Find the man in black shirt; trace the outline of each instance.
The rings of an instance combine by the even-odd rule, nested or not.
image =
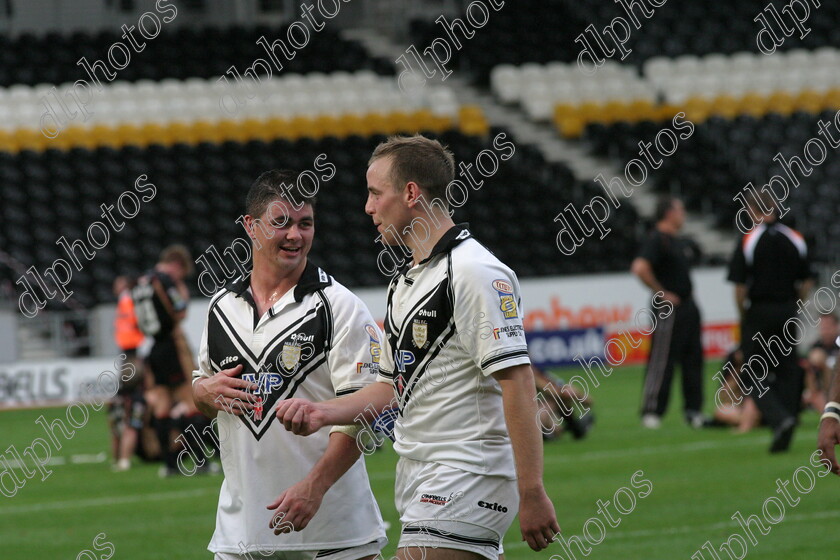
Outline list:
[[[741,320],[741,337],[746,366],[750,366],[750,375],[742,375],[748,393],[754,398],[763,418],[774,431],[770,453],[788,450],[797,421],[803,385],[803,373],[799,365],[795,345],[790,342],[785,329],[786,322],[797,314],[797,297],[806,298],[810,288],[811,273],[806,244],[801,234],[779,222],[774,198],[761,195],[764,208],[770,208],[770,215],[764,214],[755,200],[750,209],[758,225],[739,239],[729,266],[728,280],[734,283],[736,303]]]
[[[681,201],[670,196],[658,199],[655,212],[656,226],[643,243],[639,255],[632,263],[631,270],[656,295],[673,306],[673,312],[657,323],[652,336],[643,392],[642,423],[646,428],[658,428],[667,408],[675,362],[679,362],[681,367],[685,419],[692,427],[701,428],[705,421],[701,411],[703,402],[702,385],[703,361],[700,312],[692,297],[693,288],[690,276],[690,257],[695,250],[687,241],[676,237],[685,220],[685,209]]]
[[[153,413],[155,427],[165,465],[161,472],[162,477],[177,474],[176,455],[172,448],[171,435],[172,426],[170,412],[175,401],[190,401],[191,397],[187,381],[194,367],[193,356],[180,324],[186,316],[189,294],[184,279],[192,273],[192,262],[188,250],[180,245],[172,245],[163,250],[159,261],[154,268],[142,276],[132,291],[135,313],[139,327],[147,337],[153,338],[154,342],[146,361],[149,372],[146,383],[146,399]]]

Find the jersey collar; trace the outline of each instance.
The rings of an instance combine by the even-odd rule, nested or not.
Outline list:
[[[332,280],[330,276],[318,266],[308,260],[305,268],[297,284],[294,289],[294,297],[295,301],[300,302],[306,296],[332,284]],[[250,271],[248,274],[238,278],[228,285],[228,290],[249,302],[252,306],[256,307],[253,297],[249,289],[250,283]]]
[[[419,266],[426,263],[439,255],[449,253],[455,247],[467,239],[472,238],[470,231],[468,222],[455,225],[451,228],[440,238],[427,257],[418,263]],[[409,259],[406,264],[399,272],[404,275],[412,267],[412,263]]]

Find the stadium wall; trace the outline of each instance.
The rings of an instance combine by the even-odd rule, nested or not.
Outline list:
[[[634,333],[645,327],[643,309],[650,308],[651,296],[638,280],[626,273],[523,279],[521,283],[525,328],[530,332],[586,329],[594,327],[603,331],[605,340],[614,337],[620,331]],[[97,358],[8,363],[0,366],[0,407],[67,403],[78,399],[103,371],[114,370],[113,357],[118,354],[111,328],[114,316],[114,305],[103,305],[94,310],[95,323],[93,350]],[[724,355],[734,346],[737,339],[737,316],[734,302],[732,285],[725,281],[725,268],[699,268],[692,273],[696,296],[703,318],[704,346],[707,358],[716,358]],[[202,298],[191,300],[185,325],[186,335],[194,351],[198,348],[205,320],[209,299]],[[376,319],[381,324],[385,311],[384,287],[353,290],[368,306]],[[631,349],[625,364],[644,362],[647,354],[647,340],[640,347]]]

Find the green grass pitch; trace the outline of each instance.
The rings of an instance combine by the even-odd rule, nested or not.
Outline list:
[[[745,535],[732,516],[735,512],[762,517],[762,504],[776,493],[776,479],[790,480],[800,466],[814,474],[808,458],[814,451],[818,415],[812,411],[804,413],[789,454],[768,455],[770,432],[765,429],[739,436],[724,429],[691,430],[682,422],[678,382],[669,413],[659,431],[643,431],[638,422],[642,368],[626,367],[617,370],[592,391],[597,422],[588,439],[574,442],[568,435],[545,446],[545,482],[566,538],[581,534],[588,519],[597,518],[607,530],[600,536],[596,522],[588,522],[589,537],[603,542],[592,547],[588,555],[573,547],[573,558],[652,560],[690,559],[708,539],[722,560],[730,557],[718,547],[733,534]],[[109,449],[104,413],[95,413],[55,455],[67,458],[45,482],[33,477],[12,497],[0,496],[0,557],[4,560],[87,559],[107,557],[111,551],[115,560],[179,560],[212,558],[205,548],[213,530],[220,476],[158,479],[156,465],[136,463],[130,472],[113,473],[108,462],[74,463],[68,459],[74,455],[97,454]],[[762,536],[753,524],[757,544],[746,540],[748,559],[800,560],[834,557],[840,539],[838,531],[840,482],[836,476],[816,477],[812,490],[802,493],[788,486],[796,505],[785,504],[784,518],[775,524],[764,522],[770,533]],[[391,525],[385,559],[394,555],[399,526],[393,503],[394,455],[389,448],[367,458],[367,468],[384,517]],[[0,412],[0,449],[13,444],[20,450],[44,433],[34,420],[43,413],[49,419],[65,415],[63,408]],[[552,560],[571,558],[556,544],[537,554],[521,542],[517,521],[504,538],[507,559],[515,560],[555,556]],[[637,496],[634,508],[624,516],[608,505],[617,526],[611,528],[595,502],[610,500],[622,486]],[[631,486],[631,476],[640,469],[653,486],[649,496],[641,497],[645,489]],[[810,479],[804,471],[799,474],[799,485],[807,490]],[[707,387],[707,413],[712,405],[712,382]],[[716,371],[717,363],[708,364],[707,379]],[[626,492],[620,500],[629,510],[631,501]],[[716,560],[707,551],[695,560]],[[766,508],[770,516],[780,516],[772,504]],[[733,552],[741,556],[737,542]],[[105,534],[94,544],[95,536]]]

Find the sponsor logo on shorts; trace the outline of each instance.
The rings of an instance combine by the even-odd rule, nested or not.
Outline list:
[[[504,280],[498,279],[493,281],[492,286],[497,292],[500,300],[500,309],[503,313],[505,319],[513,319],[518,317],[517,305],[513,295],[513,288],[511,284]]]
[[[430,310],[422,309],[418,311],[418,315],[424,317],[430,317],[434,318],[437,314],[437,310]]]
[[[450,498],[442,496],[430,494],[422,494],[420,499],[420,503],[429,503],[435,505],[446,505],[450,500]]]
[[[497,512],[504,513],[508,513],[508,508],[500,504],[494,502],[492,503],[483,501],[479,501],[477,506]]]

